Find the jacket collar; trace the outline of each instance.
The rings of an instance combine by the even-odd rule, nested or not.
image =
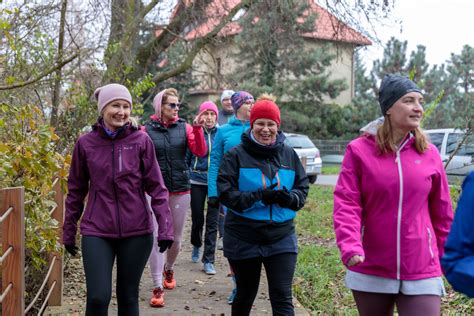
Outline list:
[[[284,141],[286,138],[282,132],[278,131],[277,137],[275,143],[268,145],[264,145],[257,143],[250,137],[251,129],[249,129],[244,133],[243,133],[241,137],[242,143],[243,148],[252,155],[263,158],[269,158],[274,156],[278,154],[278,152],[282,149],[284,145]]]
[[[97,121],[92,127],[93,131],[97,132],[102,138],[113,140],[116,139],[120,139],[125,137],[129,135],[133,132],[137,130],[138,130],[138,128],[129,123],[127,123],[118,129],[116,131],[115,135],[111,136],[107,133],[106,128],[103,121],[103,118],[99,117]]]

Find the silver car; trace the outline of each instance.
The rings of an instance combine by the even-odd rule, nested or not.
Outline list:
[[[465,133],[461,130],[450,128],[445,129],[437,129],[425,130],[425,133],[429,136],[430,140],[439,150],[443,163],[447,163],[449,158],[463,138]],[[446,169],[446,173],[449,175],[464,176],[474,170],[474,135],[471,134],[461,146],[458,151],[453,157]]]
[[[317,176],[321,174],[322,165],[322,161],[320,155],[320,151],[306,135],[289,133],[285,133],[286,139],[285,143],[294,149],[298,155],[302,162],[306,164],[306,171],[310,183],[316,183]]]

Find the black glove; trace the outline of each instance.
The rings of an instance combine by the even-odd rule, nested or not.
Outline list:
[[[173,241],[171,240],[159,240],[158,243],[159,248],[159,252],[162,253],[166,251],[168,249],[170,249],[173,243]]]
[[[64,245],[64,246],[66,250],[70,255],[74,257],[77,253],[79,249],[77,246],[73,245]]]
[[[219,206],[219,202],[217,197],[209,197],[207,201],[208,208],[209,207],[214,208],[218,208]]]
[[[285,188],[287,187],[283,187],[283,190],[278,190],[277,192],[276,203],[282,207],[289,208],[291,207],[294,201],[294,198],[292,193]]]
[[[275,183],[266,189],[261,191],[262,193],[262,199],[261,199],[263,204],[268,205],[275,204],[276,202],[277,193],[278,191],[272,189],[278,184]]]

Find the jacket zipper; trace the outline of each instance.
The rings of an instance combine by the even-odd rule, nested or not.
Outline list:
[[[409,138],[400,146],[400,147],[396,152],[396,157],[395,162],[397,163],[399,176],[400,180],[400,190],[398,207],[397,226],[397,250],[396,248],[397,254],[397,278],[399,281],[400,277],[401,253],[400,249],[401,239],[401,227],[402,213],[403,191],[403,175],[400,158],[400,152],[407,142],[408,142]]]
[[[271,203],[269,211],[270,213],[270,223],[274,222],[273,221],[273,210],[272,205]],[[270,174],[271,176],[271,170],[270,161],[267,157],[267,165],[269,166],[270,170],[269,176]]]
[[[115,146],[113,141],[112,143],[112,162],[113,166],[112,167],[113,175],[112,179],[113,183],[113,188],[115,200],[116,208],[116,212],[118,225],[119,237],[122,237],[121,229],[121,225],[119,211],[119,207],[117,193],[115,179]]]
[[[122,149],[123,148],[119,147],[119,158],[118,156],[119,164],[119,172],[122,172]]]

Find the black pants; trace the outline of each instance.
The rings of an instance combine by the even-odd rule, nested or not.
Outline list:
[[[229,260],[235,276],[237,287],[237,293],[232,305],[232,315],[249,315],[258,290],[262,265],[265,267],[268,283],[268,287],[273,315],[294,315],[294,308],[292,298],[292,284],[297,258],[297,253],[283,253],[268,257],[261,257],[239,260]]]
[[[116,290],[118,306],[118,315],[139,316],[139,285],[141,277],[152,248],[153,242],[153,234],[138,236],[118,239],[104,238],[89,236],[82,236],[82,252],[83,262],[86,279],[87,295],[86,316],[100,316],[108,314],[108,308],[111,297],[112,275],[112,271],[115,257],[117,261],[117,267]]]
[[[202,240],[204,221],[204,207],[208,191],[208,187],[204,185],[199,185],[191,184],[191,215],[192,219],[191,240],[191,244],[196,247],[202,247]],[[204,239],[204,250],[202,260],[203,263],[209,262],[214,264],[215,260],[215,256],[218,220],[218,208],[208,207],[205,219],[206,227]]]

